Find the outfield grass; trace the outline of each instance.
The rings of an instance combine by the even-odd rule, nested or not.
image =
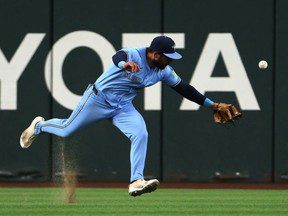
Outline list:
[[[62,189],[58,188],[0,188],[0,215],[11,216],[22,215],[20,216],[49,215],[67,215],[71,216],[102,215],[132,215],[134,216],[143,215],[224,215],[288,215],[288,191],[284,190],[230,190],[226,189],[222,190],[214,189],[160,189],[155,192],[150,194],[146,194],[136,198],[128,196],[126,189],[107,189],[81,188],[76,190],[76,203],[70,204],[63,203]]]

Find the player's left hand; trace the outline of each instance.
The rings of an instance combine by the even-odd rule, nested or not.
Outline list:
[[[140,71],[140,67],[134,62],[130,61],[132,62],[127,62],[124,64],[123,65],[123,69],[127,70],[133,73]]]
[[[228,122],[230,122],[234,123],[234,120],[237,120],[242,117],[242,113],[239,112],[235,105],[231,104],[221,103],[214,103],[212,107],[212,110],[214,110],[214,118],[215,122],[220,124],[224,125]]]

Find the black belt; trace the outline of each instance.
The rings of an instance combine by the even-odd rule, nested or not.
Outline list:
[[[95,86],[94,84],[92,89],[96,96],[97,94],[98,96],[98,91]],[[105,99],[104,99],[107,104],[109,104]]]
[[[92,87],[94,93],[95,93],[96,96],[98,93],[98,91],[95,86],[96,85],[93,85],[93,89]]]

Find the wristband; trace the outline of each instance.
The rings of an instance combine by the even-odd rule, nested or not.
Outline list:
[[[122,69],[124,64],[127,63],[125,61],[121,61],[118,63],[118,67]]]
[[[207,97],[204,101],[203,106],[208,107],[212,107],[214,103],[213,101],[212,101],[208,98]]]

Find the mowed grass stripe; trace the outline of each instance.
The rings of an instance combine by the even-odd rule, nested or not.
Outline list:
[[[46,209],[34,208],[36,209],[25,210],[17,209],[12,211],[8,209],[1,211],[1,215],[287,215],[287,211],[285,210],[272,209],[267,211],[260,209],[233,209],[235,210],[227,209],[221,209],[223,208],[215,209],[214,208],[208,209],[176,209],[178,210],[172,209],[133,209],[110,209],[110,210],[98,208],[84,208],[80,209],[73,208],[65,209],[67,208],[57,209],[50,208]]]
[[[127,189],[108,189],[78,188],[76,191],[76,203],[72,204],[65,204],[63,201],[63,192],[61,188],[0,188],[0,215],[70,215],[135,215],[211,215],[288,215],[288,210],[287,206],[288,202],[288,192],[284,190],[226,190],[174,189],[160,189],[153,193],[134,198],[128,196]]]

